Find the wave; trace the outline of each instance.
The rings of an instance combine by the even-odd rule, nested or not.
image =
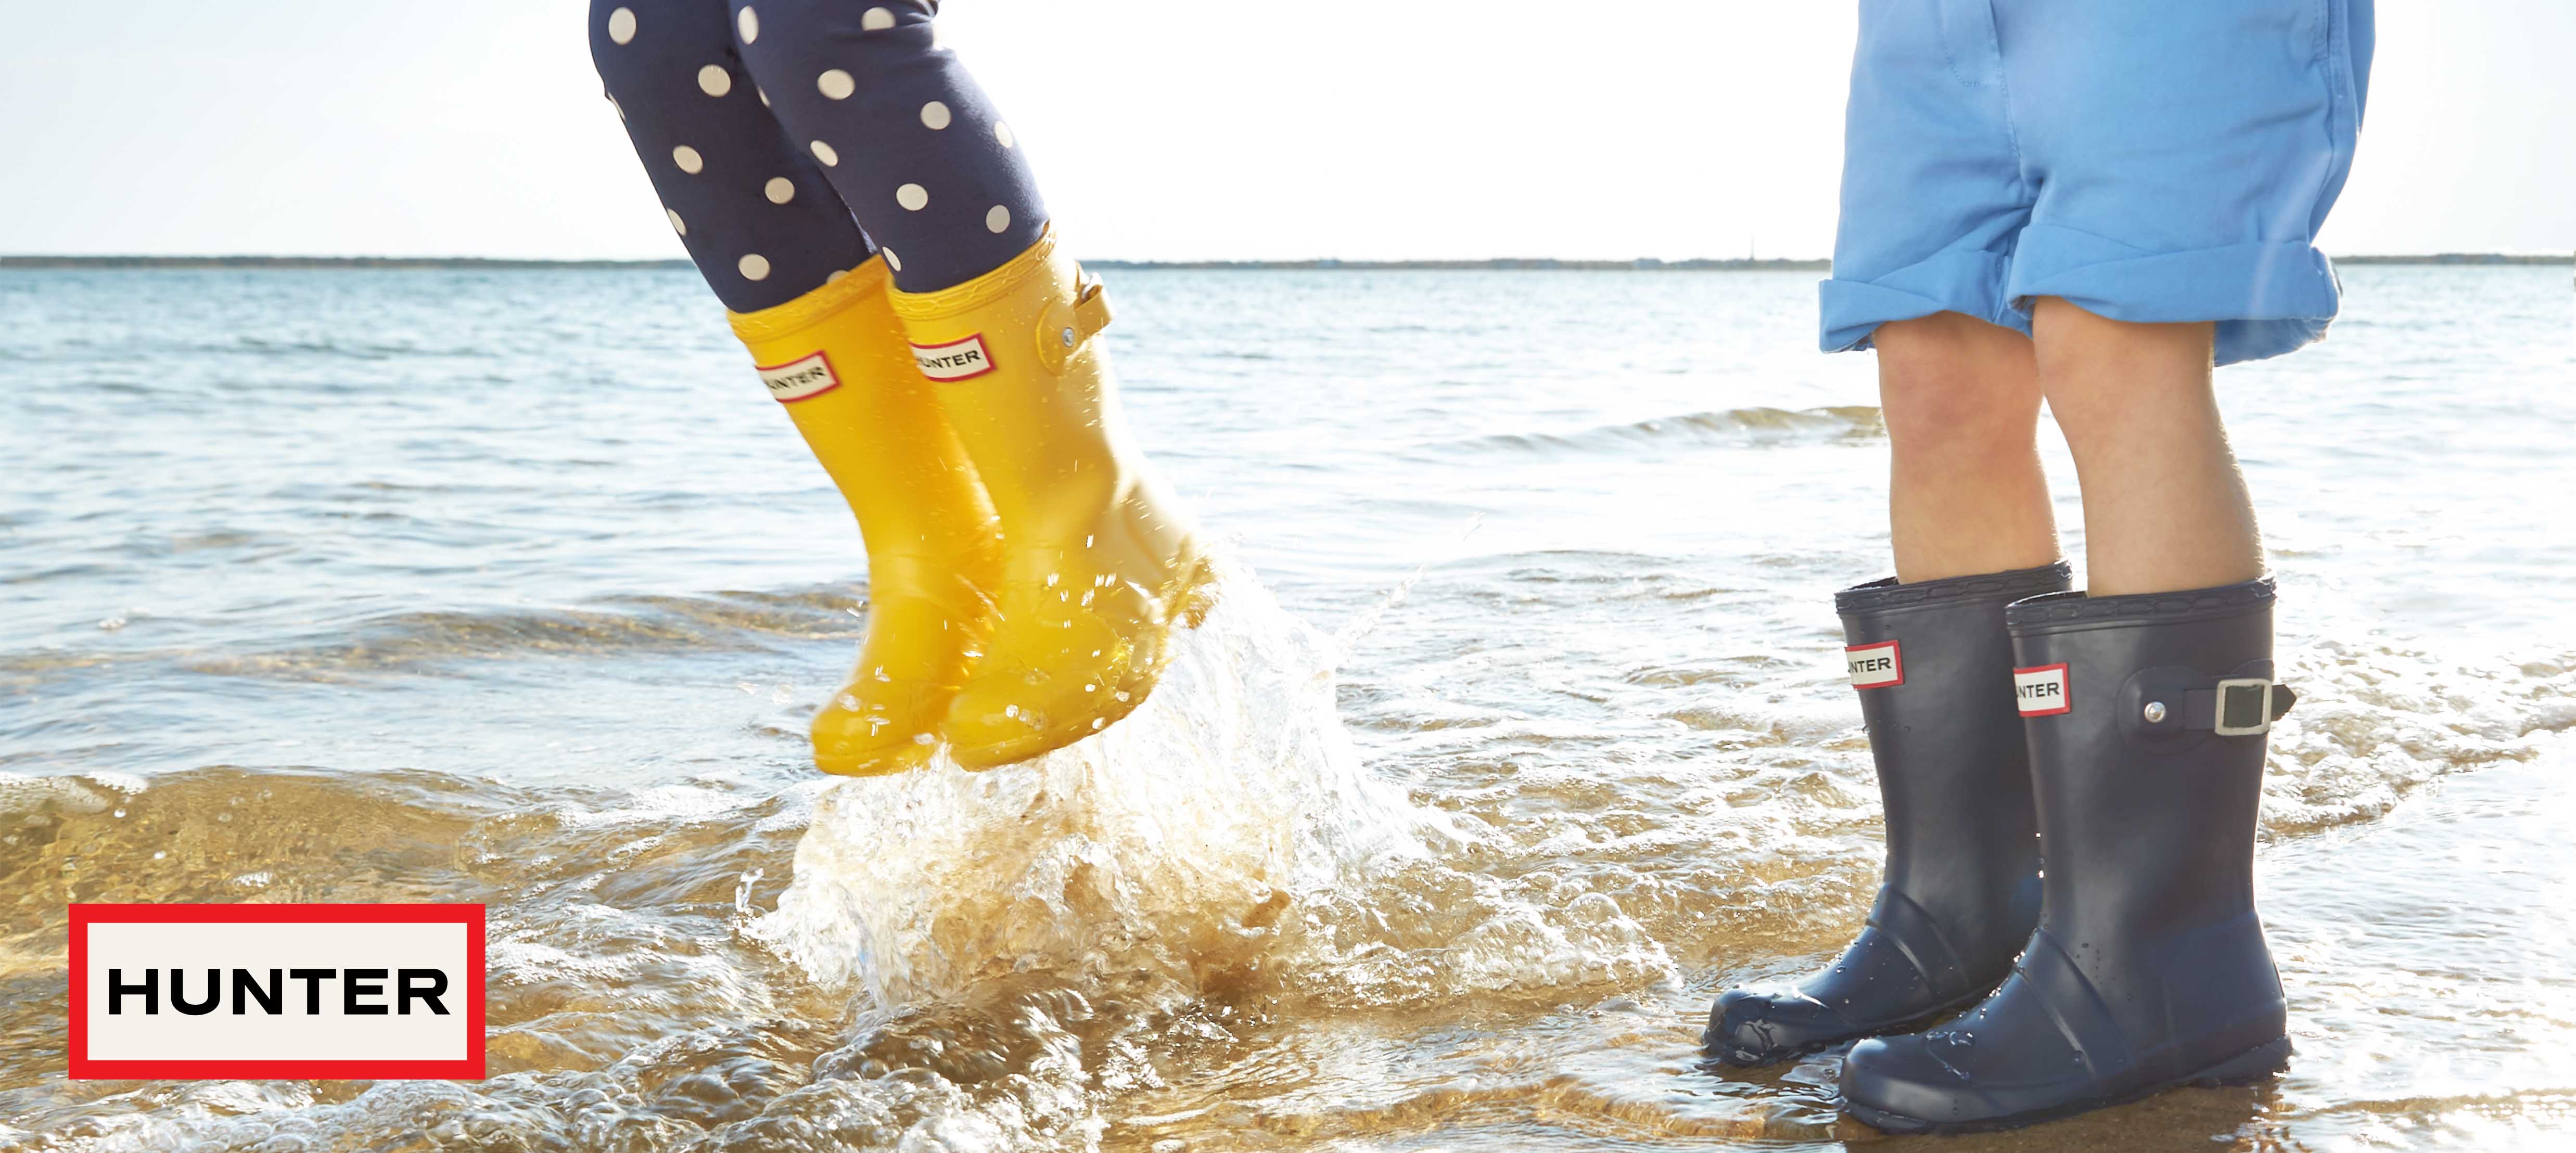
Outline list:
[[[1581,454],[1634,450],[1641,446],[1682,443],[1756,445],[1878,439],[1885,435],[1884,419],[1876,406],[1831,406],[1797,410],[1763,407],[1706,411],[1602,426],[1571,432],[1508,433],[1423,443],[1422,450]]]
[[[579,608],[513,611],[424,611],[380,615],[329,632],[330,639],[254,652],[228,653],[194,650],[87,652],[55,648],[0,653],[0,683],[39,681],[59,672],[103,666],[126,668],[166,663],[189,673],[219,676],[314,678],[425,670],[450,661],[662,651],[739,651],[766,647],[771,642],[856,638],[864,632],[865,582],[850,585],[774,592],[734,591],[691,596],[639,595],[599,599]]]

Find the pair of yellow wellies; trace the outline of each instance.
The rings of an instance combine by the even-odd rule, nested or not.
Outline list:
[[[1194,622],[1210,577],[1189,525],[1125,439],[1100,331],[1110,316],[1100,285],[1060,251],[1052,231],[1002,268],[955,287],[920,295],[893,290],[882,256],[787,304],[731,318],[737,335],[856,515],[869,559],[868,629],[852,679],[815,714],[811,731],[817,767],[839,774],[886,774],[924,765],[944,744],[963,767],[985,768],[1028,759],[1114,725],[1142,702],[1164,668],[1174,626]]]

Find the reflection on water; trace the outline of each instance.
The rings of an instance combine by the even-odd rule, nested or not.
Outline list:
[[[800,762],[803,715],[834,686],[866,610],[854,533],[684,273],[22,273],[0,277],[0,621],[0,1143],[63,1149],[1305,1149],[1815,1147],[1874,1138],[1832,1115],[1833,1055],[1752,1073],[1701,1066],[1697,1020],[1716,988],[1812,966],[1855,928],[1876,885],[1877,807],[1856,710],[1839,681],[1831,589],[1879,574],[1884,456],[1864,359],[1807,354],[1808,278],[1759,274],[1119,273],[1121,346],[1143,435],[1243,561],[1162,688],[1128,724],[1030,767],[823,782]],[[2283,664],[2304,698],[2276,736],[2259,870],[2300,1048],[2288,1077],[2262,1089],[2192,1090],[1958,1149],[2297,1149],[2532,1145],[2576,1130],[2575,787],[2562,734],[2576,722],[2576,641],[2561,591],[2576,541],[2545,496],[2576,483],[2576,416],[2560,269],[2351,269],[2351,317],[2321,349],[2230,373],[2229,402],[2283,580]],[[61,1079],[66,900],[425,900],[490,904],[493,1079],[479,1083],[75,1083]]]

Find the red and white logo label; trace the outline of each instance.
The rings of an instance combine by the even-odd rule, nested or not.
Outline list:
[[[2031,668],[2016,668],[2013,674],[2019,714],[2025,717],[2046,716],[2068,713],[2072,708],[2068,694],[2068,666],[2063,663]]]
[[[758,366],[757,370],[774,399],[784,402],[794,402],[829,392],[840,384],[826,355],[819,350],[811,355],[775,366]]]
[[[68,1075],[77,1079],[325,1079],[484,1078],[484,906],[424,904],[75,904],[70,906]]]
[[[1896,639],[1867,645],[1847,646],[1846,655],[1850,683],[1856,688],[1863,689],[1890,687],[1905,683],[1900,644]]]
[[[996,367],[979,333],[950,343],[928,346],[915,344],[911,346],[922,374],[930,380],[948,382],[969,379],[991,372]]]

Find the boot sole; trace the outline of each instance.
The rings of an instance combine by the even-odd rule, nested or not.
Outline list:
[[[2141,1100],[2184,1086],[2214,1087],[2256,1084],[2273,1078],[2285,1069],[2293,1044],[2286,1036],[2240,1053],[2194,1073],[2113,1096],[2083,1099],[2056,1106],[2001,1117],[1959,1122],[1938,1122],[1884,1112],[1847,1101],[1841,1105],[1845,1113],[1882,1132],[1899,1135],[1954,1135],[2016,1129]]]
[[[1868,1028],[1842,1036],[1797,1046],[1776,1047],[1764,1050],[1752,1059],[1739,1059],[1737,1053],[1703,1043],[1703,1053],[1723,1065],[1734,1068],[1759,1068],[1782,1063],[1872,1037],[1907,1034],[1920,1031],[1955,1013],[1975,1005],[1993,992],[1991,987],[1927,1011],[1922,1014],[1885,1026]]]

